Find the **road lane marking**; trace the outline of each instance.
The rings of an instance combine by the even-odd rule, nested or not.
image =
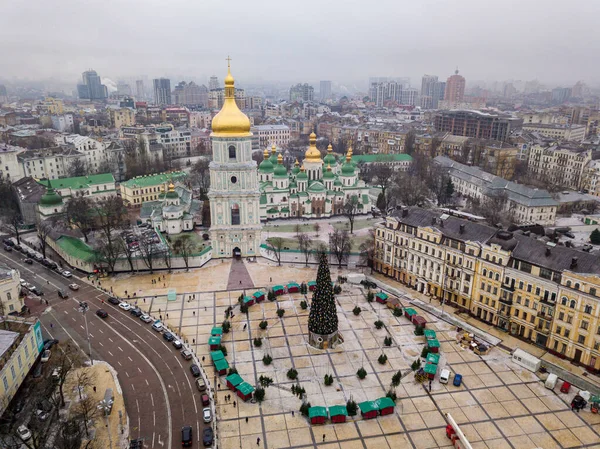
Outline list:
[[[147,379],[145,379],[147,386],[149,386],[149,383]]]
[[[132,363],[133,361],[133,360],[129,355],[128,358]]]
[[[115,357],[114,356],[110,351],[108,351],[108,355],[109,353],[111,357]]]
[[[118,366],[122,366],[122,365],[118,360],[117,363],[120,365]]]
[[[130,377],[127,371],[125,371],[126,376],[129,378]]]
[[[109,336],[108,339],[112,344],[113,342],[113,341]]]
[[[123,350],[119,345],[118,348],[122,353],[123,351]]]
[[[138,367],[137,368],[140,373],[142,373],[141,369]]]
[[[68,313],[65,309],[64,312],[64,314],[68,315]]]
[[[154,408],[154,402],[153,395],[151,392],[151,399],[152,405]]]
[[[85,329],[83,325],[80,325],[81,329],[84,330]]]
[[[93,338],[95,336],[91,333],[89,333],[89,336]]]
[[[104,334],[102,333],[105,333],[100,329],[98,329],[100,333]]]

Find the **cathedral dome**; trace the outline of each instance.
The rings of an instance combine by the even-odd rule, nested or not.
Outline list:
[[[346,157],[346,161],[343,165],[341,170],[342,174],[342,175],[349,176],[353,176],[355,173],[355,167],[353,163],[352,162],[352,148],[349,148]]]
[[[326,172],[323,175],[323,179],[328,179],[326,180],[334,179],[335,177],[334,173],[332,172],[330,164],[329,166],[328,164]]]
[[[278,161],[277,153],[277,149],[275,144],[273,144],[271,148],[271,152],[270,161],[274,168],[277,165]]]
[[[168,187],[169,190],[168,191],[165,196],[168,199],[176,199],[180,196],[178,194],[174,189],[175,185],[171,182]]]
[[[294,175],[298,175],[296,174],[300,173],[300,169],[298,160],[296,159],[294,166],[293,170],[292,168],[292,172]]]
[[[263,156],[263,160],[260,164],[259,167],[259,171],[263,173],[269,173],[273,172],[273,164],[270,162],[269,157],[269,153],[267,149],[265,149],[264,152]]]
[[[300,172],[297,176],[297,180],[308,180],[308,176],[305,170],[304,166],[302,166],[300,170]]]
[[[277,160],[278,158],[278,162],[274,169],[274,176],[277,177],[287,177],[287,170],[283,164],[283,158],[281,154],[279,154]]]
[[[322,162],[321,157],[321,152],[317,149],[316,144],[316,135],[313,131],[309,138],[309,147],[305,153],[305,162]]]
[[[234,79],[231,73],[228,65],[228,73],[225,79],[225,97],[223,106],[218,114],[212,119],[212,136],[217,137],[246,137],[251,136],[250,130],[251,124],[249,119],[238,107],[235,101],[235,95]]]
[[[47,192],[39,199],[39,204],[43,206],[49,207],[61,205],[63,204],[63,200],[61,196],[49,185]]]
[[[334,154],[333,156],[333,151],[332,146],[333,145],[329,144],[327,150],[327,154],[324,158],[324,163],[332,165],[331,164],[335,165],[336,164],[336,160]]]

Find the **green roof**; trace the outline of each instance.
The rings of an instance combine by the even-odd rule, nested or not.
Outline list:
[[[309,418],[318,417],[323,417],[327,418],[327,409],[324,407],[318,406],[314,406],[309,408],[308,415],[309,413]]]
[[[429,363],[428,362],[424,368],[424,372],[427,374],[431,374],[435,375],[437,371],[437,364]]]
[[[382,292],[380,292],[376,294],[376,297],[380,298],[384,300],[387,300],[388,299],[388,295]]]
[[[357,163],[362,162],[368,163],[377,162],[401,162],[405,161],[408,162],[412,162],[412,157],[407,154],[370,154],[366,155],[352,155],[352,161]]]
[[[267,204],[267,199],[266,195],[262,194],[260,197],[260,204]]]
[[[438,340],[436,339],[432,339],[434,340],[429,340],[427,341],[428,347],[433,348],[439,348],[440,346],[440,344]]]
[[[295,282],[291,282],[287,284],[288,289],[292,287],[299,287],[301,286],[297,283]]]
[[[347,410],[346,406],[338,405],[334,406],[330,406],[329,409],[329,413],[330,417],[343,415],[344,416],[348,416]]]
[[[222,351],[220,350],[216,351],[209,352],[213,361],[217,361],[223,359],[224,359],[224,355]]]
[[[269,160],[268,158],[262,161],[259,166],[259,171],[265,173],[269,173],[273,171],[273,165]]]
[[[251,296],[245,296],[243,299],[243,303],[246,304],[255,300],[255,298]]]
[[[344,163],[341,170],[342,175],[354,175],[354,172],[355,170],[353,165],[349,163]]]
[[[366,401],[358,404],[359,407],[362,413],[366,413],[372,411],[377,411],[379,410],[378,403],[375,401]]]
[[[427,356],[426,360],[428,363],[432,363],[437,365],[439,363],[440,355],[440,354],[433,353],[429,353]]]
[[[75,177],[55,179],[51,181],[52,187],[56,189],[76,189],[88,188],[89,186],[101,184],[113,183],[116,182],[112,173],[105,173],[103,174],[96,174],[92,175]],[[50,181],[47,180],[37,181],[48,188]]]
[[[264,292],[263,292],[259,290],[260,291],[256,291],[253,295],[255,298],[259,298],[260,296],[264,296]]]
[[[286,177],[288,176],[286,167],[282,164],[279,164],[279,163],[275,166],[274,171],[274,176],[277,177]]]
[[[164,173],[152,175],[143,176],[139,176],[129,180],[121,183],[120,185],[131,189],[149,187],[163,184],[167,182],[185,179],[188,175],[184,172],[174,172],[170,173]]]
[[[435,331],[430,329],[426,329],[424,332],[425,337],[428,339],[436,339],[436,333]]]
[[[217,335],[221,335],[223,334],[222,327],[213,327],[211,331],[211,335],[213,336]]]
[[[226,377],[226,381],[227,381],[233,385],[234,387],[244,382],[242,378],[239,374],[235,373],[234,373],[232,374],[231,374]]]
[[[63,200],[61,196],[53,189],[55,188],[50,187],[43,196],[39,199],[39,204],[43,206],[54,206],[63,204]]]
[[[214,361],[214,365],[217,371],[220,371],[225,370],[229,368],[229,365],[226,359],[222,359]]]
[[[275,285],[271,288],[274,290],[282,290],[285,288],[281,285]]]
[[[375,401],[378,404],[379,410],[390,407],[395,407],[395,402],[390,398],[386,396],[381,398],[380,398]]]
[[[316,281],[308,281],[307,285],[309,286],[316,285]]]
[[[316,191],[314,192],[324,191],[325,189],[325,187],[320,182],[316,181],[316,182],[311,183],[308,188],[308,191]]]
[[[417,313],[415,309],[413,308],[407,308],[403,311],[410,316],[417,315]]]
[[[209,345],[220,345],[221,339],[221,337],[219,336],[211,336],[213,337],[209,337],[208,342]]]
[[[83,261],[87,262],[92,261],[96,259],[96,254],[94,250],[82,241],[76,238],[70,236],[62,235],[56,241],[60,248],[66,252],[70,256]]]
[[[253,386],[246,382],[242,382],[242,383],[236,386],[237,390],[241,392],[244,396],[248,395],[254,392],[255,390]]]

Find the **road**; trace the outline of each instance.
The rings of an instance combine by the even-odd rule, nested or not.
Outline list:
[[[22,278],[44,290],[44,304],[31,304],[32,313],[38,315],[46,335],[60,340],[61,344],[70,339],[74,341],[82,351],[88,355],[84,316],[79,310],[79,301],[87,301],[90,309],[87,318],[93,359],[106,361],[116,369],[130,421],[130,438],[144,438],[147,448],[170,449],[181,445],[181,426],[190,425],[194,431],[195,446],[201,447],[202,431],[205,425],[202,420],[202,406],[199,393],[189,370],[190,361],[185,361],[174,347],[163,339],[161,334],[152,330],[150,326],[132,315],[107,302],[108,296],[94,287],[75,277],[68,279],[36,262],[32,266],[22,262],[23,255],[16,251],[9,253],[0,251],[0,261],[20,272]],[[94,314],[101,307],[109,313],[108,318],[102,319]],[[59,299],[57,292],[59,288],[70,294],[68,299]],[[81,288],[77,291],[72,291],[67,287],[71,283],[77,283]]]

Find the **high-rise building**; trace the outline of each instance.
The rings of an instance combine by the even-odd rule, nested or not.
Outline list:
[[[439,101],[444,99],[445,87],[446,83],[438,81],[438,76],[430,75],[424,75],[422,78],[422,82],[420,100],[421,107],[425,109],[437,109]]]
[[[418,94],[418,90],[415,88],[405,88],[407,89],[402,89],[400,99],[401,97],[401,104],[404,105],[416,106]]]
[[[571,88],[566,88],[558,87],[552,90],[552,102],[556,104],[561,104],[567,101],[571,96]]]
[[[127,96],[131,96],[132,94],[130,85],[126,83],[119,82],[117,85],[117,93],[118,95]]]
[[[7,103],[8,103],[8,96],[6,88],[4,85],[0,85],[0,104]]]
[[[101,83],[100,77],[95,70],[90,70],[82,73],[82,79],[83,83],[77,86],[78,95],[80,99],[87,99],[92,101],[97,100],[105,100],[108,96],[108,91],[106,86]]]
[[[136,80],[136,99],[137,101],[141,101],[145,100],[146,96],[145,93],[144,84],[143,80]]]
[[[332,85],[331,81],[326,80],[322,80],[321,82],[320,80],[320,99],[323,101],[331,98],[332,88],[331,90]]]
[[[166,78],[162,78],[153,80],[154,90],[154,103],[158,105],[168,105],[172,104],[171,99],[171,95],[170,80]]]
[[[466,82],[464,77],[458,74],[459,72],[457,68],[454,75],[453,75],[448,78],[446,83],[445,90],[444,100],[455,103],[459,103],[463,101],[464,97],[465,86]]]
[[[174,104],[190,106],[202,106],[206,107],[208,104],[208,90],[205,85],[199,86],[192,81],[189,84],[182,80],[175,88],[173,92],[174,98]]]
[[[407,87],[404,82],[392,81],[383,81],[381,82],[375,82],[371,83],[369,92],[371,101],[375,103],[377,107],[382,107],[386,101],[392,101],[398,103],[402,103],[402,95],[403,89]]]
[[[220,88],[219,84],[218,77],[215,76],[211,76],[209,81],[209,85],[208,89],[211,90],[215,90]]]
[[[298,84],[290,88],[290,102],[301,101],[299,102],[314,101],[314,88],[306,83],[302,84]]]

